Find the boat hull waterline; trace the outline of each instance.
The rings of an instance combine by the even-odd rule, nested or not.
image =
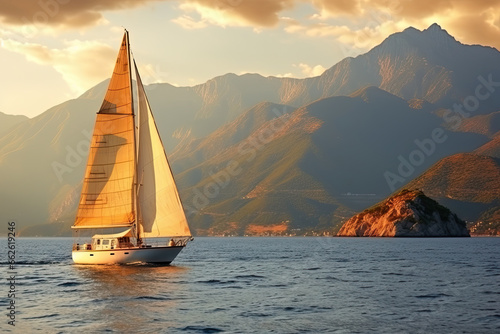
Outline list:
[[[137,248],[139,247],[107,250],[80,250],[72,252],[72,258],[75,264],[124,264],[138,262],[157,264],[170,264],[185,246],[173,246],[171,247],[151,247]]]

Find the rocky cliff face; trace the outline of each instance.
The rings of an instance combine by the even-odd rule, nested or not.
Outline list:
[[[393,237],[470,237],[469,233],[464,222],[448,209],[442,206],[435,201],[424,195],[422,191],[416,190],[404,190],[399,193],[349,219],[342,227],[337,236]]]

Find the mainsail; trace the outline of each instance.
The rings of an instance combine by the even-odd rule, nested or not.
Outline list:
[[[134,120],[130,68],[130,55],[127,31],[124,36],[110,83],[103,103],[97,115],[94,131],[90,146],[90,150],[76,219],[74,224],[74,228],[91,228],[125,226],[131,225],[135,220],[135,194],[134,190],[135,157]]]
[[[189,228],[171,170],[144,89],[141,79],[134,61],[138,90],[138,137],[138,142],[137,177],[139,184],[138,195],[138,205],[140,209],[140,236],[146,238],[150,237],[191,236]]]

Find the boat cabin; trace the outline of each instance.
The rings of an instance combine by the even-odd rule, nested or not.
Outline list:
[[[91,250],[108,250],[134,247],[131,241],[131,231],[130,229],[123,232],[116,234],[98,235],[94,235],[92,239]]]

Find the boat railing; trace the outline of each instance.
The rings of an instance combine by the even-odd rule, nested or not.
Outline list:
[[[88,250],[92,250],[92,245],[90,244],[85,244],[81,245],[77,243],[75,244],[73,244],[73,251]]]
[[[186,244],[193,238],[189,237],[177,238],[173,237],[175,238],[165,238],[167,239],[162,238],[162,240],[153,240],[155,239],[142,240],[145,242],[139,247],[143,248],[158,247],[166,247],[164,246],[171,247],[186,246]]]
[[[184,238],[182,239],[173,239],[175,243],[175,246],[186,246],[188,242],[191,238]]]
[[[149,239],[140,246],[141,248],[162,247],[166,246],[171,247],[185,246],[193,238],[189,237],[177,238],[173,238],[160,240],[153,240]],[[73,251],[93,250],[92,243],[87,243],[81,244],[77,243],[72,246]],[[133,243],[129,242],[118,242],[118,246],[113,246],[109,249],[135,248],[134,247]]]
[[[130,242],[119,242],[117,247],[116,247],[117,249],[124,248],[132,248],[135,246]]]

